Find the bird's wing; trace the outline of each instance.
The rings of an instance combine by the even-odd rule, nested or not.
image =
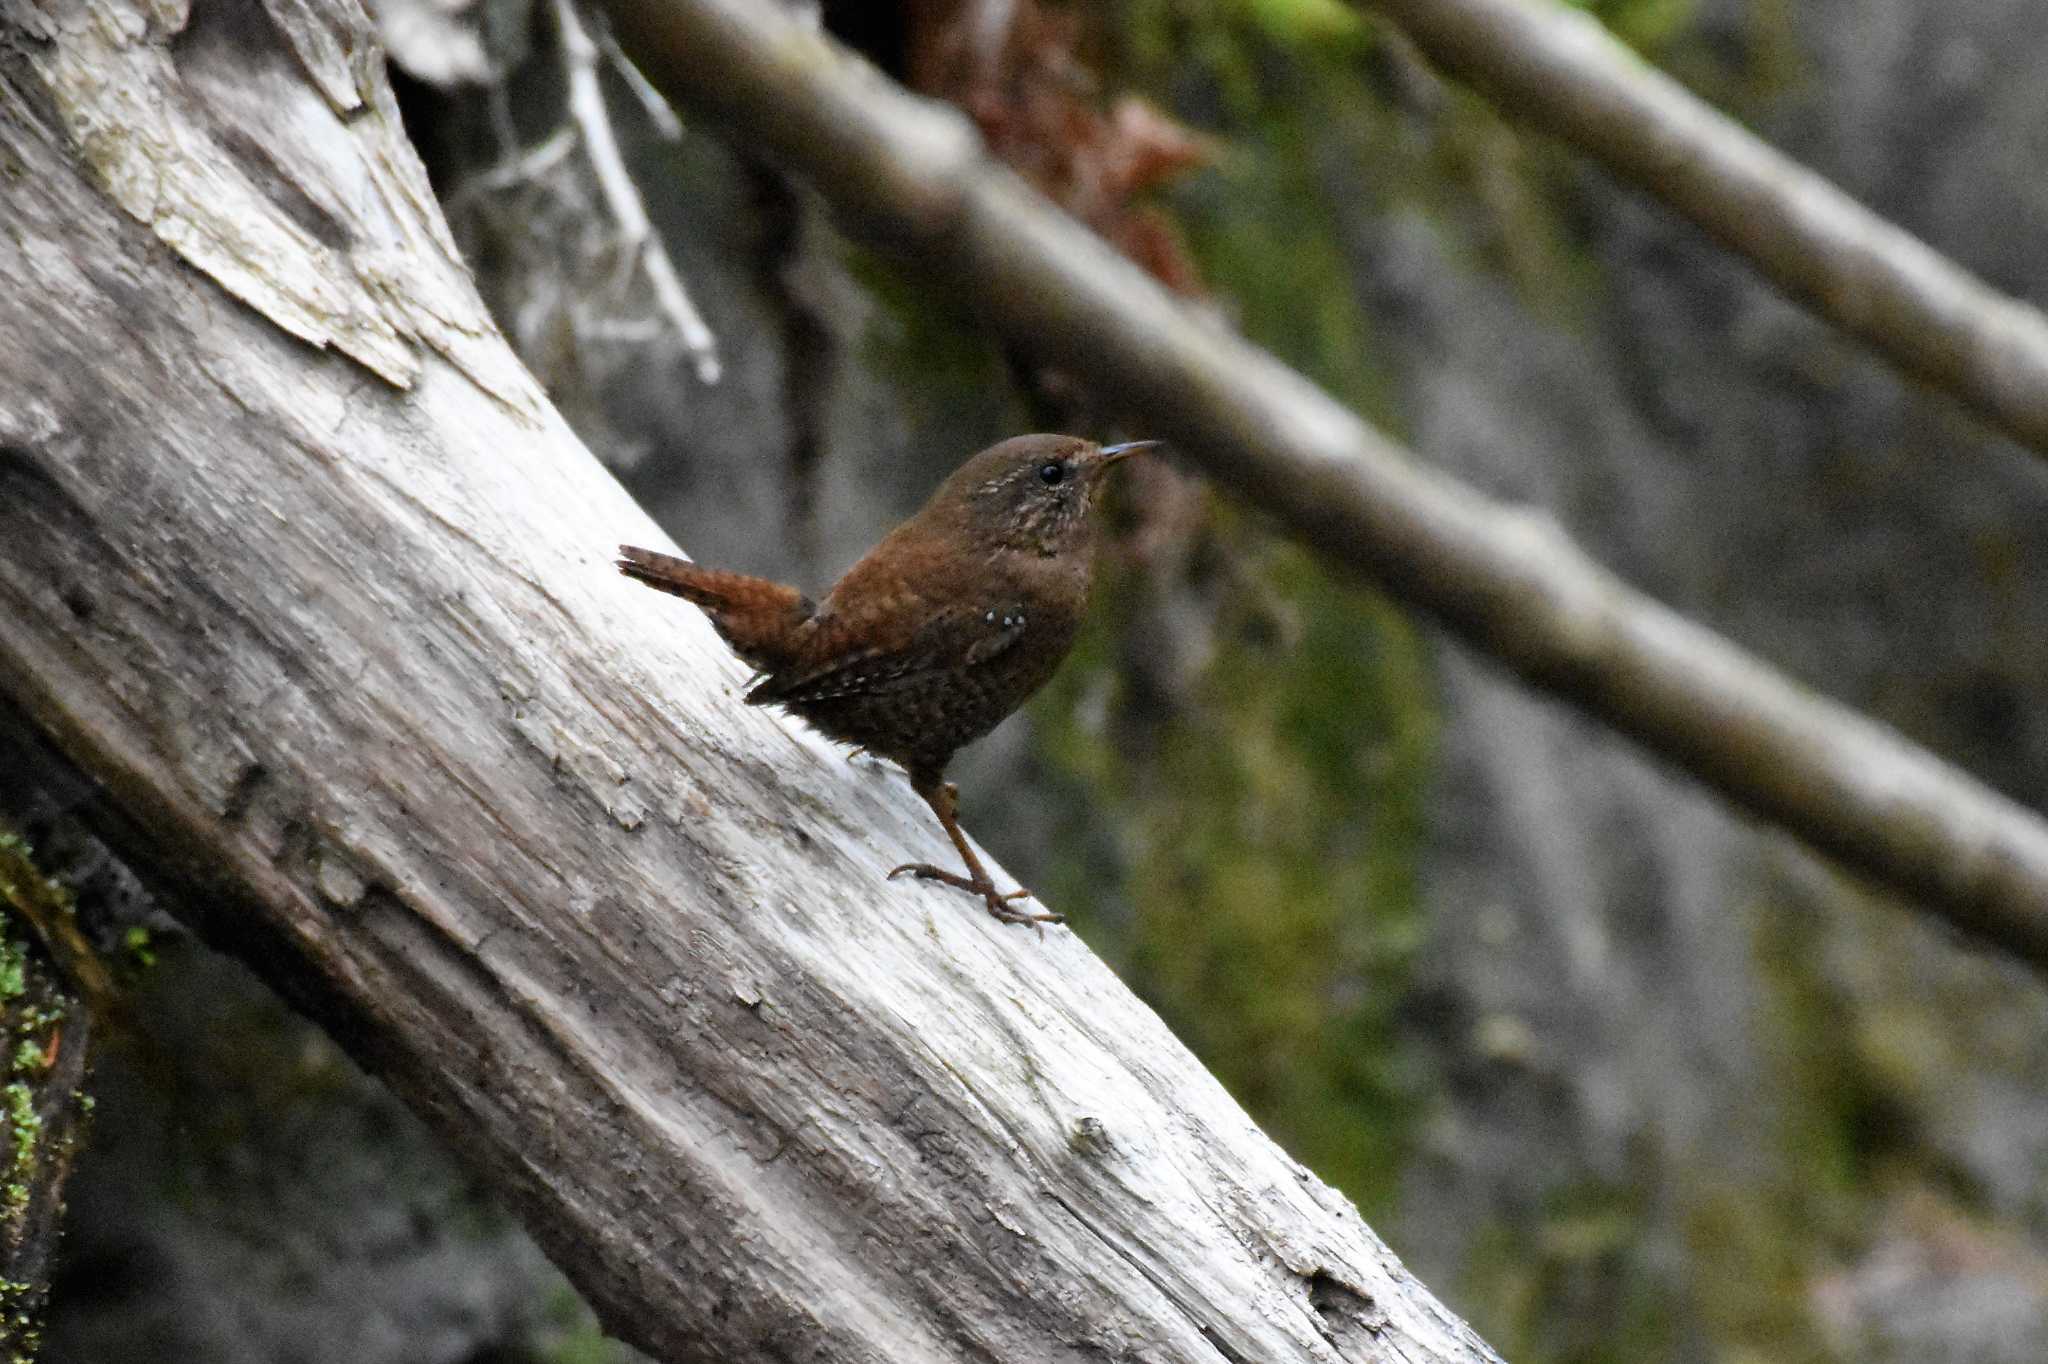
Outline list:
[[[883,693],[926,684],[932,676],[976,667],[1011,649],[1023,635],[1027,621],[1021,608],[971,610],[954,606],[928,613],[907,630],[862,630],[860,621],[846,621],[824,613],[816,618],[816,641],[822,656],[814,667],[771,677],[747,694],[748,703],[787,703]],[[848,648],[854,639],[866,642]]]

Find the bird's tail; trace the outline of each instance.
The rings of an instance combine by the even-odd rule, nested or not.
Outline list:
[[[762,578],[727,571],[704,568],[674,556],[629,545],[621,545],[616,563],[622,574],[651,587],[688,600],[704,610],[720,634],[741,658],[756,667],[769,672],[786,665],[792,656],[793,632],[815,613],[812,601],[792,587]]]

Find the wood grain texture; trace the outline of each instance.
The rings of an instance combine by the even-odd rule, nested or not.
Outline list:
[[[487,327],[425,191],[354,4],[0,3],[0,685],[94,781],[127,845],[181,888],[201,923],[314,1011],[487,1174],[618,1334],[671,1361],[1479,1361],[1495,1357],[1405,1272],[1351,1208],[1266,1139],[1179,1044],[1071,935],[1005,929],[949,891],[881,881],[889,865],[946,851],[900,776],[860,770],[789,722],[739,703],[743,670],[700,618],[616,575],[613,546],[666,541],[577,443]],[[178,223],[222,202],[234,186],[232,233],[194,241]],[[129,98],[138,69],[165,99]],[[138,196],[137,158],[165,183]]]

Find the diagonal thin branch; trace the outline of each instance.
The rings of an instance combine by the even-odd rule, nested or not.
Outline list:
[[[600,25],[594,37],[606,60],[638,101],[655,132],[663,141],[676,142],[682,138],[685,130],[680,118],[670,104],[618,47],[608,28]]]
[[[1826,179],[1784,155],[1647,64],[1586,13],[1544,0],[1354,0],[1394,22],[1430,60],[1495,100],[1504,115],[1566,140],[1693,221],[1719,243],[1747,259],[1771,282],[1902,370],[1957,399],[2037,454],[2048,455],[2048,316],[1986,284],[1911,234],[1866,208]]]
[[[626,277],[636,268],[644,269],[658,308],[668,318],[703,383],[716,383],[722,370],[714,337],[684,288],[671,259],[653,229],[642,198],[626,166],[611,125],[599,78],[600,48],[585,27],[573,0],[555,0],[553,10],[563,47],[570,114],[580,132],[583,145],[603,197],[619,227],[623,249],[621,268]]]
[[[1434,616],[1533,683],[1573,701],[1726,795],[1858,871],[1910,892],[1952,923],[2048,969],[2048,823],[1856,711],[1814,695],[1719,637],[1614,578],[1540,515],[1492,502],[1432,471],[1275,358],[1209,323],[989,158],[960,114],[907,93],[834,44],[747,0],[608,0],[619,41],[664,92],[707,110],[734,136],[810,179],[858,235],[913,249],[921,276],[972,300],[1007,339],[1078,376],[1329,555]]]

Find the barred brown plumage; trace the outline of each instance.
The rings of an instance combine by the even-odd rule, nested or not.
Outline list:
[[[1072,436],[1041,434],[1011,438],[975,455],[941,485],[921,509],[876,545],[816,604],[793,587],[630,546],[620,547],[621,573],[699,605],[734,652],[765,675],[745,700],[780,706],[833,738],[899,763],[936,815],[967,867],[966,876],[920,862],[891,870],[958,886],[982,897],[990,913],[1006,922],[1062,922],[1061,917],[1012,908],[1028,891],[998,892],[957,824],[957,791],[943,771],[958,748],[984,735],[1048,680],[1073,645],[1093,578],[1095,534],[1092,512],[1103,472],[1129,454],[1157,443],[1144,441],[1106,447]]]

